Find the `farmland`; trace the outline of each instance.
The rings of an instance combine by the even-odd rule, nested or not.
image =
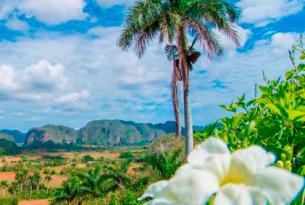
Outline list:
[[[126,159],[121,156],[123,152],[127,152],[125,148],[121,148],[112,150],[90,151],[67,151],[63,150],[53,151],[47,151],[43,150],[34,152],[24,152],[15,156],[0,156],[0,181],[1,185],[0,190],[0,198],[18,198],[18,205],[44,205],[49,203],[52,199],[54,195],[54,191],[62,186],[64,182],[68,180],[71,176],[81,172],[85,172],[98,165],[103,166],[110,164],[120,163],[127,160],[129,161],[126,173],[129,176],[137,176],[139,175],[138,171],[143,167],[142,163],[136,161],[135,159],[141,156],[145,151],[141,148],[134,148],[130,151],[132,158]]]

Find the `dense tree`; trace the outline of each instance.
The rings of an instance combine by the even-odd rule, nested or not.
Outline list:
[[[169,46],[175,45],[172,50],[176,50],[173,60],[173,79],[172,83],[173,101],[175,114],[178,126],[180,124],[178,102],[178,90],[177,86],[179,81],[183,81],[184,117],[186,132],[186,152],[187,154],[193,149],[193,131],[190,101],[190,89],[189,74],[192,66],[198,58],[199,53],[192,48],[197,41],[201,47],[205,52],[209,58],[214,54],[218,55],[222,54],[223,50],[215,34],[215,30],[222,31],[237,44],[239,44],[237,32],[234,28],[233,24],[238,20],[238,13],[236,9],[229,1],[223,0],[139,0],[130,11],[127,17],[124,28],[119,39],[119,46],[124,49],[128,49],[133,43],[135,50],[139,57],[143,55],[148,44],[159,34],[160,42],[164,42]],[[194,38],[192,45],[189,45],[189,39]],[[177,134],[178,136],[181,128],[177,128]]]
[[[75,203],[79,196],[80,192],[80,182],[78,178],[76,177],[71,177],[69,180],[64,182],[62,187],[56,190],[55,195],[55,197],[52,202],[53,205],[61,205],[64,203],[68,205],[73,205],[71,204]]]

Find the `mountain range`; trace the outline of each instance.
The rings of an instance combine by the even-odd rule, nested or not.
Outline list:
[[[175,122],[171,121],[168,121],[164,123],[155,124],[149,123],[137,123],[132,121],[114,120],[99,120],[95,121],[92,121],[83,127],[77,130],[76,129],[60,125],[47,125],[40,127],[30,129],[26,134],[16,130],[0,130],[0,139],[4,139],[12,141],[16,143],[22,143],[26,146],[33,144],[53,143],[58,144],[67,144],[90,145],[116,146],[125,145],[141,145],[150,143],[155,139],[163,135],[173,133],[175,132]],[[203,128],[195,125],[194,130],[200,130]],[[185,132],[183,128],[181,132]]]

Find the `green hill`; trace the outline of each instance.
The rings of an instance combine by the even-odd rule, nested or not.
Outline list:
[[[26,135],[25,145],[26,144],[31,144],[35,142],[38,143],[42,143],[50,141],[60,144],[63,143],[74,143],[76,139],[77,133],[75,129],[63,126],[49,125],[45,125],[45,126],[38,128],[34,128],[29,131]]]
[[[93,121],[89,123],[83,128],[79,130],[78,137],[78,143],[83,144],[111,145],[128,145],[145,144],[150,142],[156,138],[166,133],[166,130],[160,128],[152,124],[148,123],[137,123],[129,121],[115,120],[100,120],[98,121]]]
[[[21,132],[17,130],[13,130],[3,129],[4,130],[0,130],[0,139],[8,139],[6,140],[14,141],[16,143],[24,143],[26,138],[26,134]]]
[[[0,155],[14,155],[19,154],[21,150],[20,149],[15,143],[9,140],[4,139],[0,139]]]
[[[114,120],[98,120],[96,121],[92,121],[82,128],[78,130],[63,126],[47,125],[42,127],[30,129],[26,136],[25,145],[40,145],[47,142],[52,142],[56,144],[67,144],[90,145],[117,146],[142,145],[151,143],[153,141],[163,135],[173,133],[175,132],[175,122],[170,121],[163,123],[156,124],[148,123],[137,123],[132,121]]]

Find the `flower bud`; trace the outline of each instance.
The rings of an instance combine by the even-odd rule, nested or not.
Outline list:
[[[291,161],[285,161],[285,169],[289,170],[290,172],[292,170],[292,166]]]
[[[279,168],[284,168],[284,164],[283,161],[279,160],[278,162],[277,160],[276,166]]]
[[[284,153],[281,154],[281,159],[282,161],[286,161],[287,159],[286,154]]]

